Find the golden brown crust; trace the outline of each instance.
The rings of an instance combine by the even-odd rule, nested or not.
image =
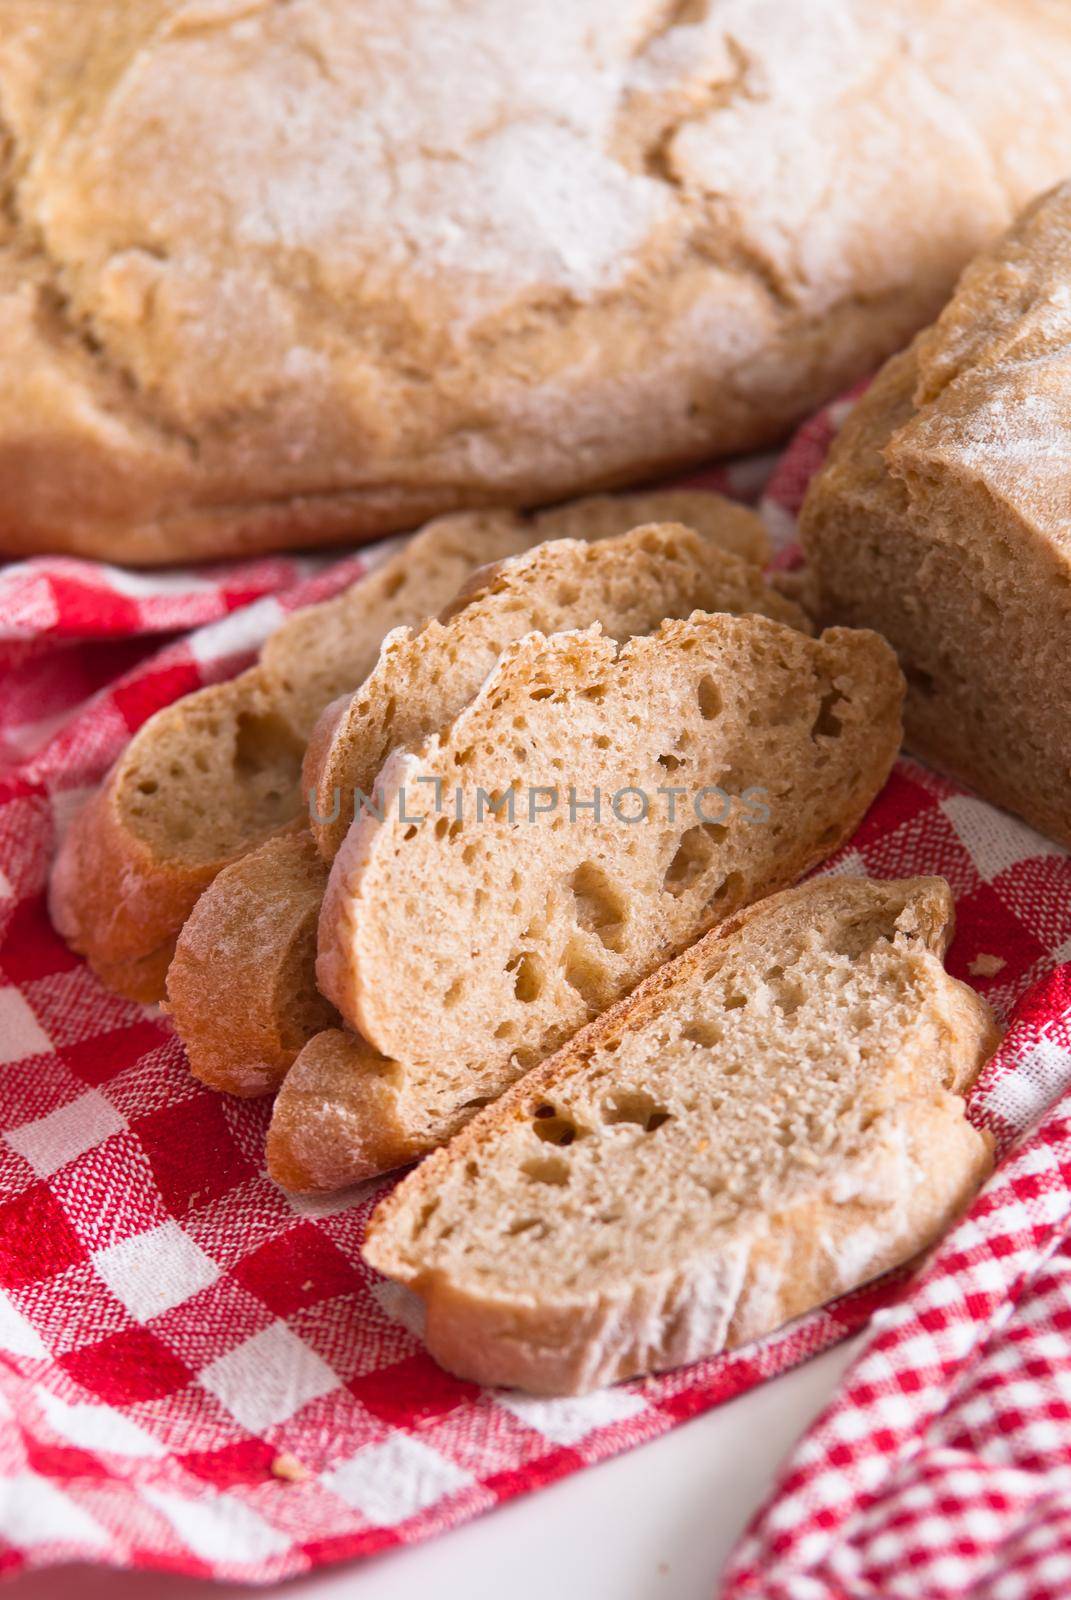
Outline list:
[[[309,1040],[288,1072],[274,1104],[267,1144],[268,1173],[282,1188],[295,1193],[332,1192],[411,1161],[420,1152],[411,1135],[403,1068],[378,1056],[358,1036],[340,1029],[327,1029]]]
[[[149,853],[132,839],[116,814],[113,792],[106,786],[95,793],[73,820],[52,871],[49,888],[49,910],[53,923],[74,950],[87,956],[98,975],[111,988],[133,1000],[147,1004],[161,999],[176,932],[212,875],[211,871],[185,869],[180,865],[162,869]]]
[[[461,505],[537,503],[764,443],[897,346],[938,308],[962,262],[1065,164],[1071,97],[1071,27],[1060,5],[996,0],[832,0],[771,26],[769,7],[731,0],[669,14],[659,0],[628,7],[457,6],[443,0],[411,12],[380,0],[303,0],[280,10],[259,0],[205,11],[192,0],[151,0],[131,16],[103,0],[22,0],[6,9],[0,57],[0,545],[10,553],[54,549],[147,564],[365,538]]]
[[[331,1005],[319,995],[315,983],[316,928],[327,874],[304,825],[296,824],[224,870],[198,900],[181,931],[167,975],[167,1001],[195,1077],[215,1088],[246,1097],[276,1091],[305,1042],[337,1019]]]

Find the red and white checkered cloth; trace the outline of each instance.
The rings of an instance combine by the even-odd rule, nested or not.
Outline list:
[[[1004,1164],[985,1195],[914,1286],[898,1278],[851,1296],[744,1351],[577,1401],[548,1402],[479,1389],[438,1370],[400,1321],[394,1292],[362,1265],[359,1245],[374,1189],[316,1203],[284,1197],[262,1170],[267,1107],[212,1094],[190,1078],[167,1020],[105,993],[49,927],[43,891],[57,831],[136,726],[173,697],[239,668],[285,609],[338,590],[369,558],[332,564],[275,560],[166,576],[141,576],[67,560],[37,560],[0,572],[0,1545],[0,1572],[76,1558],[262,1582],[432,1534],[665,1430],[827,1347],[878,1312],[876,1341],[752,1530],[732,1570],[733,1594],[786,1597],[959,1595],[998,1600],[1069,1591],[1039,1577],[1071,1547],[1068,1469],[1053,1467],[1071,1441],[1061,1330],[1071,1322],[1071,1261],[1063,1248],[1071,1169],[1071,1128],[1058,1111]],[[833,870],[946,874],[957,896],[960,929],[949,964],[1015,1018],[1005,1046],[974,1100],[1007,1145],[1071,1082],[1071,979],[1058,966],[1071,952],[1071,861],[1031,831],[905,760]],[[763,504],[783,532],[836,424],[836,411],[814,420],[776,467]],[[763,467],[748,462],[705,481],[757,493]]]

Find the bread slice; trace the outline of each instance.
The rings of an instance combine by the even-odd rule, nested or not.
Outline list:
[[[180,933],[167,975],[168,1006],[185,1047],[192,1072],[208,1086],[241,1096],[254,1096],[273,1091],[308,1039],[338,1023],[337,1013],[315,986],[317,925],[328,873],[304,824],[300,820],[222,870],[199,898]]]
[[[845,841],[887,776],[899,745],[902,678],[886,643],[872,633],[831,630],[817,641],[765,618],[696,615],[620,647],[596,629],[549,638],[533,633],[509,648],[473,703],[443,732],[415,751],[392,754],[376,784],[383,820],[367,809],[355,822],[334,864],[319,924],[317,975],[321,990],[376,1053],[404,1067],[392,1117],[363,1131],[363,1146],[377,1153],[364,1176],[441,1142],[487,1100],[718,920],[805,872]]]
[[[655,628],[666,616],[686,616],[696,609],[765,613],[808,632],[810,625],[803,613],[764,584],[760,570],[682,526],[661,523],[591,544],[561,538],[475,574],[444,616],[415,633],[405,628],[391,633],[368,680],[335,717],[335,737],[324,740],[323,780],[347,795],[372,787],[384,759],[398,743],[415,744],[451,720],[477,692],[505,644],[538,627],[551,631],[599,622],[617,639]],[[275,1088],[307,1039],[324,1024],[314,973],[314,915],[327,883],[326,864],[317,872],[306,841],[272,838],[221,874],[201,897],[178,940],[167,981],[169,1002],[195,1074],[216,1087],[247,1095]],[[318,829],[325,856],[345,837],[346,822],[337,820]]]
[[[849,418],[806,498],[800,528],[818,612],[825,620],[877,627],[897,649],[909,683],[905,719],[908,742],[921,756],[1071,847],[1071,798],[1066,710],[1071,700],[1071,318],[1071,183],[1034,203],[1004,240],[970,266],[938,322],[885,368]]]
[[[813,881],[763,901],[717,928],[529,1074],[395,1189],[372,1215],[363,1252],[370,1265],[414,1290],[426,1303],[426,1342],[435,1359],[464,1378],[552,1395],[572,1394],[737,1347],[896,1265],[928,1246],[961,1212],[991,1167],[991,1139],[967,1122],[963,1097],[1000,1038],[985,1003],[942,969],[954,917],[950,891],[941,878],[880,882],[838,877]]]
[[[535,629],[547,634],[600,622],[607,634],[620,641],[649,631],[667,617],[687,617],[692,611],[758,613],[807,631],[813,631],[803,612],[764,583],[760,570],[679,524],[651,524],[597,545],[558,539],[473,576],[446,610],[419,630],[397,629],[386,638],[376,666],[357,692],[327,707],[311,737],[303,766],[303,787],[309,796],[311,828],[325,862],[334,860],[364,795],[370,793],[383,762],[394,747],[410,747],[440,728],[471,700],[507,645]]]
[[[634,526],[648,514],[671,516],[684,509],[724,544],[759,562],[769,556],[768,542],[757,516],[717,495],[693,491],[664,491],[653,495],[601,497],[571,503],[529,520],[503,510],[446,516],[430,524],[383,565],[334,600],[294,614],[266,643],[256,666],[228,682],[185,697],[158,713],[139,730],[102,785],[71,826],[53,871],[49,907],[58,930],[110,987],[141,1002],[161,999],[176,936],[198,895],[222,867],[258,844],[301,811],[300,763],[312,726],[326,703],[360,683],[373,666],[383,636],[396,626],[421,623],[449,600],[467,574],[565,529],[598,537]]]

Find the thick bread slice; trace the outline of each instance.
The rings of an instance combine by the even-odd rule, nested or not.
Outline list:
[[[419,1126],[419,1107],[413,1105],[404,1067],[377,1054],[360,1036],[336,1026],[312,1035],[290,1068],[275,1102],[267,1140],[268,1173],[282,1188],[293,1193],[327,1193],[342,1189],[382,1169],[384,1143],[389,1140],[393,1164],[401,1164],[424,1153],[427,1143],[412,1131]]]
[[[509,648],[475,700],[447,729],[414,752],[395,752],[377,782],[384,820],[366,811],[354,824],[332,870],[320,920],[317,974],[321,990],[378,1053],[405,1066],[397,1118],[384,1125],[375,1171],[397,1163],[396,1121],[412,1122],[406,1146],[438,1144],[478,1107],[715,922],[814,866],[847,838],[886,778],[899,745],[903,682],[891,651],[875,634],[835,629],[814,641],[766,618],[695,615],[620,647],[598,631],[527,637]],[[442,783],[442,810],[435,816],[435,779]]]
[[[1070,183],[1033,204],[1007,236],[968,268],[940,320],[884,369],[849,418],[806,498],[800,528],[817,610],[824,620],[876,627],[897,649],[910,687],[904,713],[908,743],[923,757],[1071,847],[1071,755],[1066,728],[1071,689],[1071,196]]]
[[[196,1076],[211,1087],[246,1097],[273,1091],[308,1039],[337,1022],[337,1014],[315,985],[317,924],[326,882],[326,869],[304,824],[298,821],[224,869],[199,898],[182,929],[167,976],[167,1001]]]
[[[296,613],[267,642],[256,666],[228,683],[183,698],[145,723],[71,828],[54,869],[49,905],[57,928],[111,987],[135,1000],[161,1000],[176,935],[198,895],[224,865],[246,852],[301,810],[299,771],[302,752],[316,718],[327,702],[360,683],[372,668],[383,636],[395,626],[421,623],[450,599],[467,573],[483,565],[520,552],[545,537],[542,518],[526,519],[505,511],[480,511],[441,518],[424,529],[375,572],[330,602]],[[632,527],[649,514],[671,516],[683,507],[721,543],[762,561],[770,550],[758,517],[718,495],[694,491],[667,491],[648,495],[592,498],[546,512],[545,527],[556,535],[563,529],[597,538]]]
[[[561,539],[474,574],[445,611],[418,631],[398,628],[386,638],[374,670],[355,693],[325,709],[310,740],[303,767],[303,786],[310,799],[311,827],[324,860],[333,861],[364,794],[370,794],[385,757],[397,746],[411,747],[448,722],[474,696],[507,645],[534,629],[548,634],[600,622],[605,633],[620,641],[649,631],[667,617],[685,617],[694,611],[762,614],[806,631],[813,631],[803,612],[764,583],[760,569],[679,524],[650,524],[596,545]]]
[[[963,1097],[1000,1038],[986,1006],[972,991],[947,976],[940,961],[952,929],[952,896],[940,878],[884,883],[835,877],[813,881],[762,902],[717,928],[526,1077],[402,1183],[373,1213],[363,1253],[371,1265],[416,1291],[425,1300],[427,1347],[442,1364],[466,1378],[548,1394],[578,1393],[637,1374],[673,1367],[744,1343],[913,1256],[931,1243],[965,1206],[991,1167],[990,1139],[966,1121]]]
[[[563,538],[475,574],[451,606],[447,623],[432,622],[415,635],[404,629],[389,635],[374,671],[352,701],[342,700],[341,733],[331,746],[332,782],[348,795],[372,786],[383,760],[398,742],[415,743],[449,722],[477,692],[505,644],[538,627],[551,631],[599,623],[619,639],[701,609],[762,612],[809,631],[806,616],[763,583],[760,570],[682,526],[650,525],[591,545]],[[270,839],[220,875],[204,892],[178,940],[168,980],[169,1000],[194,1073],[214,1086],[245,1094],[274,1089],[306,1040],[324,1025],[316,987],[311,919],[327,884],[327,866],[316,871],[305,843]],[[322,827],[324,841],[345,837],[345,822]]]

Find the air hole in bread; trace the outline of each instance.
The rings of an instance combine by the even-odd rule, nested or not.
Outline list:
[[[590,861],[584,861],[575,870],[570,880],[570,886],[575,902],[575,914],[578,925],[586,931],[594,933],[605,948],[615,952],[621,949],[628,909],[624,898],[601,867]]]
[[[608,1125],[633,1124],[647,1132],[652,1132],[669,1120],[671,1115],[665,1107],[658,1104],[648,1092],[640,1090],[620,1090],[606,1100],[601,1109],[602,1121]]]
[[[739,872],[732,872],[716,888],[708,901],[709,907],[720,907],[723,902],[737,898],[743,886],[743,875]]]
[[[669,773],[675,772],[684,764],[683,759],[671,753],[659,755],[658,760],[659,764]]]
[[[515,1022],[507,1020],[498,1025],[494,1031],[494,1038],[507,1040],[515,1036],[517,1029]]]
[[[563,972],[566,981],[581,997],[592,1011],[603,1010],[604,1000],[608,993],[608,973],[580,937],[568,941],[564,951]]]
[[[521,1170],[531,1181],[554,1186],[566,1186],[569,1178],[569,1167],[565,1160],[555,1157],[545,1157],[543,1158],[534,1158],[522,1163]]]
[[[461,996],[464,986],[464,979],[460,976],[450,984],[443,997],[444,1008],[449,1009],[456,1005]]]
[[[153,780],[143,780],[138,786],[138,793],[149,796],[157,794],[159,786],[157,782]]]
[[[545,970],[541,959],[532,952],[526,952],[507,962],[507,970],[515,972],[514,991],[517,999],[524,1004],[534,1003],[542,993],[545,986]]]
[[[836,707],[844,701],[844,696],[836,690],[831,690],[822,697],[817,715],[811,729],[811,736],[813,740],[820,737],[838,738],[843,730],[843,723],[835,713]]]
[[[723,707],[722,694],[711,675],[707,674],[701,678],[697,687],[697,699],[701,716],[705,720],[714,720],[720,713]]]
[[[695,1019],[682,1028],[680,1036],[682,1040],[699,1045],[706,1048],[712,1048],[721,1042],[723,1037],[721,1029],[712,1021],[701,1019]]]
[[[731,1010],[744,1008],[747,1004],[747,997],[739,992],[728,994],[723,1001],[723,1006],[725,1010]]]
[[[929,673],[907,661],[902,661],[902,670],[910,688],[917,693],[927,697],[934,696],[937,687],[935,678]]]
[[[449,819],[445,817],[440,817],[436,822],[434,831],[436,839],[441,839],[445,837],[449,831],[450,825]]]
[[[285,773],[291,782],[297,783],[303,752],[301,745],[284,719],[275,713],[258,714],[247,712],[240,714],[236,721],[234,767],[240,777],[252,777],[271,769]]]
[[[539,1229],[538,1238],[546,1237],[546,1224],[539,1218],[522,1218],[514,1221],[507,1227],[506,1234],[510,1237],[515,1237],[531,1231],[535,1229]]]
[[[395,573],[385,579],[382,588],[382,595],[384,599],[390,599],[400,592],[407,582],[408,572],[403,570]]]
[[[579,597],[579,589],[573,584],[563,583],[558,586],[556,596],[557,604],[563,608],[575,605]]]
[[[722,824],[696,824],[681,835],[675,852],[665,872],[662,885],[663,891],[675,897],[681,896],[692,887],[708,868],[716,845],[725,838],[727,830]]]
[[[556,1111],[554,1107],[541,1106],[536,1112],[531,1125],[538,1138],[543,1142],[562,1147],[570,1146],[578,1136],[577,1124],[571,1118]],[[551,1114],[547,1117],[544,1113],[548,1108]]]

